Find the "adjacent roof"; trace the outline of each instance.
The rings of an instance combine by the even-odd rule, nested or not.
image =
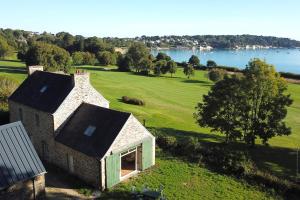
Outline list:
[[[131,114],[123,112],[113,110],[97,106],[85,103],[83,103],[75,112],[70,119],[62,129],[56,138],[57,141],[61,143],[87,155],[99,159],[103,157],[119,133]],[[85,134],[86,131],[89,132],[89,129],[94,129],[91,134]]]
[[[42,111],[50,113],[54,113],[60,105],[70,92],[74,86],[74,82],[71,76],[67,75],[53,73],[41,71],[36,71],[28,77],[14,93],[10,96],[9,100],[11,100],[31,107]]]
[[[8,187],[20,181],[28,180],[36,176],[46,173],[46,171],[33,146],[21,122],[15,122],[7,125],[0,126],[0,190]]]

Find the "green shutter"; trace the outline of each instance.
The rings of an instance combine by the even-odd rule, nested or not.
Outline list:
[[[120,155],[118,154],[112,154],[106,158],[106,182],[107,188],[109,188],[120,182]]]
[[[152,144],[152,140],[148,139],[150,140],[145,140],[142,145],[142,170],[144,170],[150,167],[151,165],[152,167],[153,159]]]

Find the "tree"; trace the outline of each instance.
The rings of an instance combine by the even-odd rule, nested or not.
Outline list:
[[[74,65],[82,65],[83,63],[84,56],[84,52],[77,52],[79,51],[75,52],[72,54],[72,60]]]
[[[184,71],[183,69],[184,74],[188,77],[188,79],[192,76],[194,76],[194,69],[192,65],[187,63],[183,63]]]
[[[170,61],[171,59],[172,58],[165,53],[159,52],[156,57],[156,59],[157,61],[162,60]]]
[[[26,53],[25,60],[27,66],[34,65],[42,65],[46,71],[61,71],[68,72],[70,68],[71,63],[71,59],[69,53],[65,50],[55,45],[49,44],[42,42],[35,42],[28,50]]]
[[[135,68],[136,72],[139,72],[140,70],[140,64],[142,60],[148,58],[150,53],[149,51],[143,43],[133,43],[129,48],[126,54],[127,57],[131,59],[133,67]]]
[[[96,61],[95,55],[93,53],[87,52],[83,52],[83,63],[81,64],[88,65],[95,65]]]
[[[287,85],[284,79],[275,71],[274,67],[259,59],[255,59],[250,61],[245,71],[245,76],[239,77],[226,78],[216,83],[212,88],[208,95],[204,95],[203,103],[198,103],[194,116],[200,126],[212,127],[214,131],[219,131],[226,135],[226,141],[233,140],[240,138],[250,146],[254,146],[257,138],[261,139],[264,144],[267,144],[269,139],[278,135],[289,135],[291,132],[290,128],[285,125],[284,119],[287,113],[287,107],[291,105],[292,101],[289,94],[286,95]]]
[[[168,69],[168,71],[171,75],[172,78],[172,75],[176,73],[177,69],[177,65],[176,62],[175,62],[172,60],[167,63]]]
[[[0,36],[0,58],[3,58],[10,55],[12,52],[12,47],[8,45],[10,44],[7,43],[7,41],[4,37]]]
[[[196,55],[192,55],[190,58],[188,63],[192,65],[193,67],[198,66],[200,65],[200,61],[198,57]]]
[[[242,127],[244,131],[244,138],[247,144],[254,146],[256,138],[260,138],[265,145],[269,139],[277,135],[289,135],[291,132],[290,128],[286,126],[284,119],[287,113],[287,107],[293,104],[289,94],[286,94],[287,86],[286,82],[275,70],[274,66],[268,64],[264,61],[257,59],[252,59],[249,63],[245,70],[245,75],[244,90],[247,91],[247,96],[242,119],[244,123]]]
[[[155,76],[160,76],[161,74],[161,67],[156,65],[155,65],[153,69],[153,72]]]
[[[235,140],[242,137],[241,128],[240,130],[241,122],[241,113],[243,109],[238,106],[242,105],[244,98],[244,94],[241,88],[241,80],[233,78],[225,78],[225,79],[216,83],[211,89],[208,94],[203,96],[203,102],[197,104],[196,109],[194,116],[198,124],[203,127],[211,127],[213,131],[219,131],[227,136],[225,140],[227,142]]]
[[[212,60],[208,60],[207,63],[208,64],[205,66],[209,67],[213,67],[211,68],[216,67],[217,67],[217,66],[216,62]]]
[[[156,62],[156,66],[159,67],[160,71],[160,74],[166,74],[168,71],[168,64],[167,66],[168,62],[165,60],[159,60]]]
[[[225,74],[226,76],[226,71],[222,69],[213,69],[208,72],[208,77],[211,81],[216,82],[224,79]]]
[[[119,57],[117,62],[118,70],[121,71],[128,71],[132,70],[130,68],[132,65],[132,60],[129,56],[125,55],[126,56],[121,56]]]
[[[141,70],[140,68],[142,74],[148,75],[152,69],[153,67],[152,59],[151,61],[149,58],[146,58],[144,59],[140,62]]]
[[[115,55],[108,51],[100,51],[102,52],[98,52],[96,56],[100,64],[105,65],[115,65],[116,63],[116,59]]]

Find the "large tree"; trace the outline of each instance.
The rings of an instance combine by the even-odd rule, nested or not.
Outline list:
[[[241,80],[233,78],[225,78],[224,80],[216,83],[211,89],[208,94],[203,96],[203,102],[197,104],[196,111],[194,115],[199,125],[205,127],[211,127],[213,131],[219,131],[226,135],[226,142],[234,140],[242,137],[241,128],[240,130],[241,114],[242,109],[240,106],[244,99],[244,94],[241,88]]]
[[[35,42],[29,49],[26,53],[25,57],[25,61],[27,66],[32,65],[42,65],[46,71],[61,71],[68,72],[71,64],[71,59],[69,53],[65,50],[55,45],[48,44],[43,42]]]
[[[102,52],[98,52],[96,55],[96,56],[98,60],[101,65],[115,65],[116,63],[116,58],[114,54],[108,51],[100,51]]]
[[[133,43],[129,48],[126,54],[126,55],[129,59],[130,57],[131,63],[136,71],[136,72],[140,72],[140,65],[142,60],[149,58],[150,51],[146,47],[143,43]]]
[[[234,77],[225,79],[216,83],[212,88],[208,95],[204,95],[203,102],[198,103],[194,116],[200,126],[211,127],[213,131],[219,131],[226,135],[226,141],[238,139],[239,138],[245,141],[245,143],[251,146],[255,146],[255,139],[260,138],[265,145],[271,137],[279,135],[288,135],[292,132],[283,121],[287,113],[287,108],[292,102],[290,95],[286,94],[287,85],[283,78],[277,73],[272,65],[258,59],[255,59],[250,61],[248,66],[245,71],[245,76],[238,78]]]
[[[291,132],[290,128],[286,126],[284,119],[287,113],[287,107],[293,104],[289,94],[286,94],[287,84],[283,77],[282,79],[279,73],[276,72],[274,66],[268,64],[264,61],[257,59],[252,59],[249,63],[245,70],[244,89],[247,93],[246,102],[242,120],[244,122],[242,127],[244,134],[245,141],[252,146],[255,144],[255,139],[260,138],[265,145],[269,139],[277,135],[289,135]]]

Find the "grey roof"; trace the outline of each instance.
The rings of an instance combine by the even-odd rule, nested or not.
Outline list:
[[[70,75],[66,75],[60,74],[41,71],[36,71],[26,79],[16,90],[9,98],[9,100],[20,103],[39,110],[50,113],[54,113],[74,87],[74,83],[73,79]]]
[[[59,133],[55,139],[59,142],[71,148],[97,159],[101,159],[105,154],[127,121],[131,114],[101,107],[85,103],[82,103]]]
[[[7,125],[0,126],[0,190],[4,189],[16,183],[21,181],[25,181],[42,174],[47,173],[33,146],[28,135],[27,134],[22,123],[20,122],[15,122]]]

